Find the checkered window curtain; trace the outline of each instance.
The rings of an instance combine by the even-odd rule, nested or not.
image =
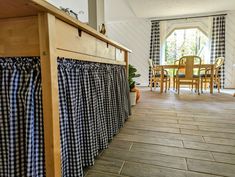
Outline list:
[[[160,63],[160,21],[152,21],[151,32],[150,49],[150,59],[152,59],[154,65],[159,65]],[[149,82],[152,74],[150,67],[149,68]]]
[[[212,35],[211,50],[211,63],[214,63],[217,57],[225,57],[225,30],[226,22],[226,18],[224,15],[222,16],[213,17]],[[219,75],[221,79],[221,87],[224,88],[225,80],[225,63],[221,68],[220,72],[219,70]]]
[[[60,103],[60,123],[61,131],[62,165],[62,169],[63,177],[83,177],[83,167],[94,165],[94,160],[100,150],[107,148],[108,144],[108,141],[112,139],[114,135],[118,133],[124,122],[130,114],[129,91],[125,67],[123,66],[85,62],[70,59],[58,58],[59,95]]]
[[[41,177],[45,176],[44,155],[43,126],[42,101],[40,63],[39,58],[35,57],[1,58],[0,59],[0,177]]]

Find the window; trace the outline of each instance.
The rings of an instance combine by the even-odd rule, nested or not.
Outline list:
[[[175,60],[176,60],[183,56],[188,55],[196,55],[201,57],[204,62],[209,62],[210,58],[209,39],[200,29],[196,28],[189,28],[185,29],[177,29],[172,32],[166,39],[165,44],[165,63],[169,64],[173,64]]]

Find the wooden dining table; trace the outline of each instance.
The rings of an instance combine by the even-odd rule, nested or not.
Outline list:
[[[162,65],[158,65],[158,67],[160,66],[161,68],[161,79],[160,88],[160,92],[163,93],[163,85],[164,70],[169,69],[178,69],[178,65]],[[197,65],[198,64],[194,65],[194,68],[199,68],[200,66],[200,69],[210,70],[212,72],[210,73],[214,73],[214,64],[205,64]],[[213,88],[214,74],[212,74],[209,76],[211,77],[210,80],[210,93],[213,94]]]

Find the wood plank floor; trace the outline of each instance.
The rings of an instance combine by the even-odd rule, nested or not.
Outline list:
[[[150,92],[148,88],[143,88],[141,102],[133,108],[133,114],[119,133],[110,144],[109,148],[103,151],[97,159],[95,165],[87,170],[86,177],[235,177],[235,98],[230,95],[222,94],[217,94],[211,95],[207,93],[199,96],[189,91],[183,91],[179,96],[173,92],[160,94],[156,91]]]

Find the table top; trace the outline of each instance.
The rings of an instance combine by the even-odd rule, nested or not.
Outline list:
[[[163,64],[165,65],[157,65],[164,68],[165,69],[177,69],[178,67],[178,65],[173,65],[175,64],[170,65],[166,64],[167,65]],[[201,64],[201,68],[205,68],[212,67],[215,65],[213,64]],[[200,66],[197,64],[193,66],[198,67]]]

